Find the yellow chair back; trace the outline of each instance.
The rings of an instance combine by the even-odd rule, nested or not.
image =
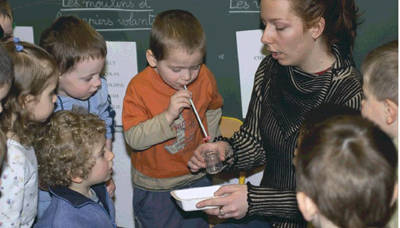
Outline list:
[[[229,137],[233,136],[234,132],[238,131],[243,123],[241,120],[233,117],[222,116],[221,119],[220,125],[219,126],[221,133],[222,136],[225,137],[229,138]],[[245,182],[245,172],[240,172],[239,179],[239,184],[244,184]]]

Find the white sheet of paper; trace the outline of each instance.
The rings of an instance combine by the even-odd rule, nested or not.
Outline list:
[[[116,113],[115,120],[115,124],[118,126],[122,126],[122,110],[123,100],[127,86],[133,76],[134,76],[138,73],[137,60],[137,51],[135,42],[125,42],[107,41],[107,53],[106,66],[105,77],[107,81],[109,94],[110,94],[112,105]]]
[[[242,110],[243,118],[245,118],[250,100],[252,90],[254,81],[254,76],[258,66],[263,58],[265,57],[265,51],[264,46],[261,42],[262,30],[248,30],[244,31],[236,31],[237,48],[239,67],[240,85],[241,91]]]
[[[34,40],[33,27],[29,26],[16,26],[14,29],[13,34],[14,32],[14,37],[16,37],[20,38],[21,41],[25,41],[27,42],[34,43]]]

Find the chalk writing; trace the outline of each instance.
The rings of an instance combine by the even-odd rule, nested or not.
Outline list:
[[[260,11],[259,1],[257,0],[230,0],[229,5],[229,13],[259,13]]]
[[[148,2],[148,0],[141,0],[137,1],[127,0],[108,0],[110,1],[104,0],[106,1],[100,0],[63,0],[62,5],[62,7],[69,8],[109,8],[130,9],[151,9],[151,7]]]
[[[153,20],[154,22],[155,15],[149,14],[148,13],[147,18],[139,17],[135,16],[138,14],[130,13],[129,17],[125,18],[120,18],[116,21],[118,21],[120,25],[133,27],[138,26],[147,27],[151,27]]]
[[[116,31],[139,30],[150,30],[155,17],[154,11],[149,3],[152,0],[77,0],[62,0],[62,7],[56,16],[69,15],[74,15],[79,17],[86,21],[98,31]]]

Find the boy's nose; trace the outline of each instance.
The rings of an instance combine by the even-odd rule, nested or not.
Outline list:
[[[189,81],[191,77],[191,70],[187,69],[189,70],[184,70],[182,73],[181,78],[186,81]]]
[[[101,81],[100,77],[96,77],[93,83],[93,86],[97,88],[99,88],[101,85]]]

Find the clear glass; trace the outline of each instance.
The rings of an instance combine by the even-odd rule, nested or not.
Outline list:
[[[219,158],[218,152],[213,150],[209,150],[204,153],[204,157],[206,164],[206,172],[210,174],[215,174],[219,173],[222,169],[223,167],[222,163]]]

